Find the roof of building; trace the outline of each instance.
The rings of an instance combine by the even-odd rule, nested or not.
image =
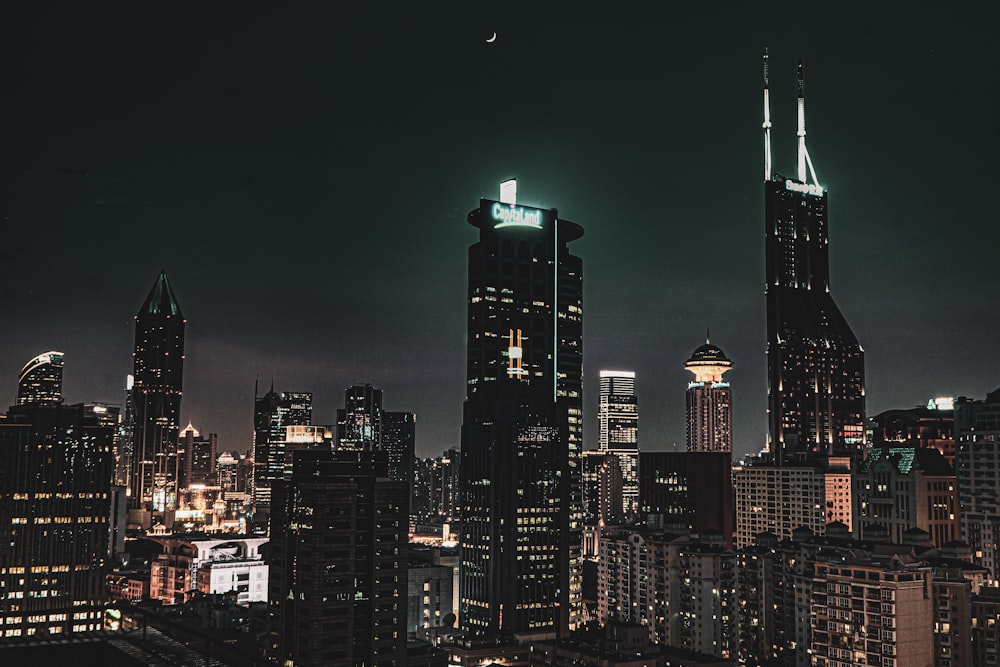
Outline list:
[[[161,271],[154,285],[139,311],[139,315],[169,315],[184,318],[167,279],[166,273]]]
[[[865,473],[869,472],[874,464],[881,460],[892,461],[899,474],[909,474],[915,467],[926,475],[941,476],[949,476],[954,475],[954,470],[941,453],[936,448],[912,447],[883,447],[873,449],[871,453],[862,466],[861,472]]]

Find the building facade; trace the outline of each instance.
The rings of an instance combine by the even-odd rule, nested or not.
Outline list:
[[[467,390],[462,431],[461,539],[462,555],[459,620],[463,629],[473,636],[498,638],[520,633],[567,633],[579,620],[582,598],[580,454],[582,446],[582,261],[570,253],[568,244],[582,236],[581,226],[560,218],[557,211],[483,199],[467,218],[479,231],[479,240],[469,248],[467,371]]]
[[[864,538],[873,526],[879,526],[878,536],[887,530],[889,538],[893,543],[902,543],[905,532],[912,528],[919,528],[929,533],[934,544],[941,547],[958,539],[959,530],[957,481],[953,470],[945,458],[937,449],[908,447],[875,447],[859,470],[852,475],[854,492],[853,498],[854,530],[857,537]]]
[[[382,441],[382,391],[369,384],[352,386],[345,390],[345,408],[337,410],[337,449],[372,451],[378,449]]]
[[[337,664],[362,664],[374,667],[402,667],[406,666],[408,539],[408,486],[388,479],[384,454],[354,450],[332,452],[307,451],[295,456],[291,478],[276,480],[272,489],[271,548],[266,652],[272,661],[304,667]]]
[[[673,529],[682,528],[698,533],[709,531],[720,534],[727,545],[732,545],[734,506],[731,460],[730,452],[648,452],[640,454],[640,518],[651,528]]]
[[[601,370],[599,374],[599,451],[617,458],[622,477],[621,500],[621,518],[634,520],[637,515],[639,490],[638,485],[639,462],[638,425],[638,408],[635,390],[635,372],[629,371]]]
[[[769,448],[781,465],[784,452],[814,452],[837,456],[862,457],[865,441],[864,351],[833,299],[830,290],[827,192],[818,184],[805,143],[805,121],[802,64],[798,68],[798,179],[786,178],[771,174],[770,131],[767,64],[766,53],[764,69],[765,141],[766,158],[764,191],[765,217]]]
[[[110,494],[112,471],[112,429],[102,425],[82,406],[33,402],[12,408],[5,420],[0,421],[0,539],[0,641],[21,641],[101,630],[104,614],[101,606],[107,598],[104,579],[109,547],[111,505]]]
[[[955,403],[956,469],[959,493],[961,539],[972,547],[975,562],[989,569],[992,585],[1000,583],[1000,389],[991,393],[981,402],[960,397]]]
[[[161,272],[135,318],[136,323],[131,404],[134,416],[130,488],[130,503],[136,509],[159,511],[176,508],[178,467],[177,455],[180,407],[182,395],[185,320],[165,273]]]

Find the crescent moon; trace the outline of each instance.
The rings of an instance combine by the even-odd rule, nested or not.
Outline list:
[[[486,40],[484,40],[488,43],[493,43],[496,41],[497,37],[497,33],[494,31],[491,37]]]

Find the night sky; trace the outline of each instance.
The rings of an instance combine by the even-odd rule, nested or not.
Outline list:
[[[488,14],[419,21],[340,10],[322,14],[274,7],[267,13],[232,7],[142,6],[103,12],[86,8],[4,18],[0,228],[0,406],[13,403],[18,370],[32,355],[53,349],[65,352],[65,400],[122,403],[131,361],[135,314],[161,269],[166,270],[187,320],[182,422],[220,434],[220,449],[247,449],[251,442],[253,384],[314,392],[314,422],[331,423],[348,384],[369,382],[383,389],[385,408],[418,413],[417,452],[428,456],[459,444],[465,372],[466,251],[478,236],[465,216],[506,177],[518,177],[520,203],[551,207],[586,230],[571,249],[584,259],[586,441],[596,447],[598,369],[636,369],[642,449],[684,447],[684,361],[704,339],[706,329],[737,366],[731,372],[737,454],[759,450],[766,438],[766,408],[761,53],[770,47],[775,172],[795,175],[795,58],[805,59],[808,144],[820,181],[830,192],[831,292],[866,350],[868,414],[925,403],[933,395],[982,397],[1000,385],[998,278],[998,61],[991,22],[947,8],[924,14],[867,6],[863,12],[813,12],[782,2],[764,8],[714,6],[702,13],[561,18],[496,6]]]

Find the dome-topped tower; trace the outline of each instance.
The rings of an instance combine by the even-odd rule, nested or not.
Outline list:
[[[710,338],[706,334],[706,342],[695,350],[684,366],[695,378],[689,383],[687,393],[687,451],[732,451],[732,403],[729,383],[722,376],[733,367],[733,363],[718,346],[711,343]]]

